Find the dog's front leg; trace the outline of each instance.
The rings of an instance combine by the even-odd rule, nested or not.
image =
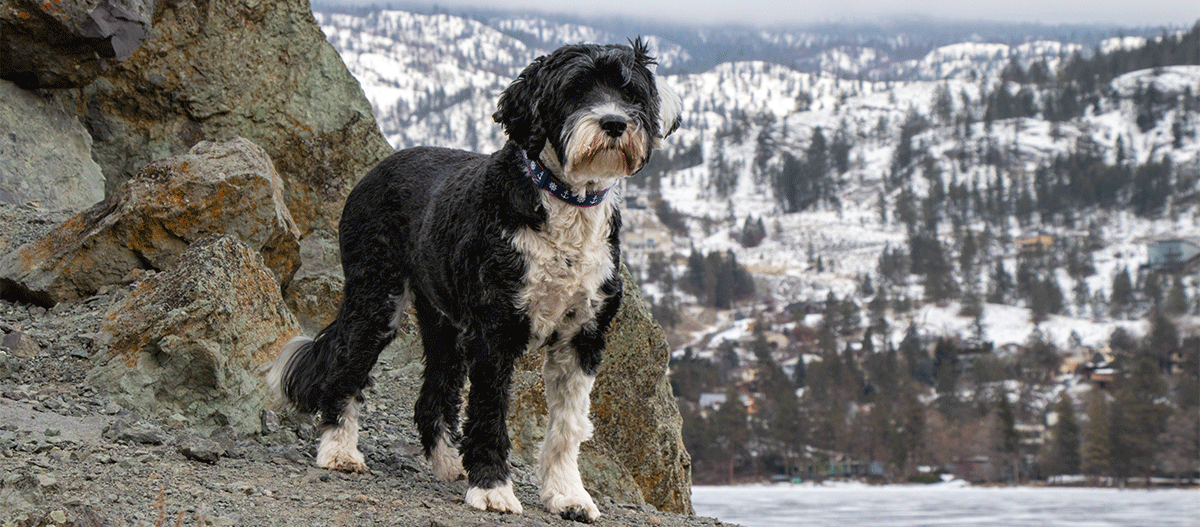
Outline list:
[[[523,347],[499,346],[500,352],[494,351],[473,361],[469,374],[471,385],[461,448],[464,468],[467,472],[469,487],[465,497],[466,503],[475,509],[514,513],[523,513],[522,505],[513,492],[508,456],[511,446],[506,424],[509,402],[509,391],[515,360]]]
[[[600,515],[598,508],[583,486],[577,462],[580,444],[591,437],[592,425],[588,417],[591,390],[595,380],[595,371],[588,373],[580,365],[580,358],[572,346],[556,345],[547,350],[543,368],[543,377],[548,413],[544,439],[539,456],[538,474],[541,481],[541,501],[549,511],[569,520],[584,522],[594,522]]]

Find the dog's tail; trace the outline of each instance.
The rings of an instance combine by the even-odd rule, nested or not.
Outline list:
[[[283,407],[290,407],[305,413],[316,413],[324,394],[327,373],[333,371],[331,362],[335,355],[335,350],[327,349],[335,339],[327,338],[320,334],[316,340],[302,335],[294,338],[284,345],[267,374],[267,381],[277,396],[279,404]]]

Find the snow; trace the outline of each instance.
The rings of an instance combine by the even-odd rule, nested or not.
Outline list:
[[[1030,320],[1030,312],[1027,308],[985,303],[983,320],[986,340],[994,342],[997,347],[1012,343],[1024,345],[1029,342],[1031,334],[1037,328],[1043,332],[1043,338],[1061,349],[1069,349],[1070,334],[1074,333],[1078,335],[1083,346],[1102,348],[1116,328],[1124,328],[1132,337],[1139,338],[1149,332],[1149,323],[1144,320],[1115,320],[1095,321],[1090,319],[1053,315],[1036,327]],[[957,303],[950,303],[944,307],[933,304],[926,305],[917,310],[914,319],[922,332],[932,335],[958,335],[964,338],[974,334],[973,319],[957,316],[961,306]],[[903,338],[903,332],[906,328],[901,327],[891,336],[896,343]]]
[[[748,527],[795,527],[841,525],[864,527],[908,527],[946,525],[967,526],[989,526],[1002,525],[1016,527],[1053,525],[1061,527],[1123,527],[1139,525],[1162,527],[1193,526],[1200,515],[1200,490],[1157,490],[1153,491],[1088,488],[973,487],[956,480],[946,483],[917,486],[904,485],[872,486],[861,484],[799,484],[693,487],[692,500],[697,514]]]

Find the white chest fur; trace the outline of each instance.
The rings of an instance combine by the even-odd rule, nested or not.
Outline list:
[[[513,244],[524,257],[527,264],[523,290],[518,294],[517,306],[530,316],[533,341],[541,343],[556,329],[562,338],[569,338],[584,324],[594,319],[601,300],[600,288],[615,267],[608,241],[616,199],[611,197],[597,206],[585,208],[573,206],[551,198],[543,201],[548,214],[548,222],[543,230],[522,229],[513,236]]]

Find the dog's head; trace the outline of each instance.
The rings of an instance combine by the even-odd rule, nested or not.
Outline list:
[[[676,129],[679,123],[680,99],[666,84],[659,84],[649,66],[655,64],[640,36],[631,46],[581,44],[564,46],[533,61],[501,95],[493,118],[503,126],[509,138],[527,151],[531,158],[545,157],[543,149],[548,147],[562,170],[559,176],[569,183],[628,176],[642,169],[659,140]]]

